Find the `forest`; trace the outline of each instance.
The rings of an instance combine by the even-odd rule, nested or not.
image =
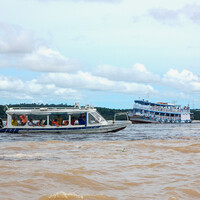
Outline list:
[[[127,112],[132,110],[130,109],[113,109],[101,107],[96,107],[97,111],[107,120],[112,120],[115,113],[123,112]],[[14,104],[6,105],[9,107],[73,107],[72,105],[64,104],[38,104],[34,103],[30,104],[23,103],[21,104]],[[192,117],[193,120],[200,120],[200,110],[198,109],[191,109]],[[7,106],[0,105],[0,118],[6,120],[6,116],[5,111],[6,111],[6,107]]]
[[[107,120],[113,120],[114,114],[116,113],[123,112],[127,112],[131,110],[132,109],[112,109],[100,107],[95,107],[100,114]],[[38,107],[36,108],[41,107],[57,107],[61,108],[68,107],[74,107],[74,105],[62,104],[34,104],[36,103],[28,104],[23,103],[21,104],[14,104],[6,105],[9,107],[27,107],[33,107],[31,108]],[[6,107],[7,106],[0,105],[0,118],[6,120],[6,116],[5,111],[6,111]]]

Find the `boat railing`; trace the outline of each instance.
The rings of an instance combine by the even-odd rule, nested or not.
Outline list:
[[[73,107],[66,107],[68,108],[64,107],[11,107],[13,108],[9,108],[8,111],[13,111],[11,110],[16,111],[20,111],[20,110],[24,111],[28,110],[35,111],[49,111],[58,110],[56,111],[61,110],[66,110],[73,109]]]
[[[117,116],[121,116],[125,115],[126,116],[126,120],[129,121],[128,113],[126,112],[119,112],[121,113],[116,113],[114,114],[114,118],[113,123],[117,121],[117,119],[116,121]]]
[[[48,111],[55,110],[63,110],[76,109],[74,110],[78,109],[80,110],[83,109],[91,109],[89,108],[93,109],[92,108],[94,109],[94,107],[87,106],[81,107],[77,107],[72,106],[68,107],[11,107],[6,110],[33,110],[42,111],[46,111],[50,110]]]
[[[134,104],[134,109],[150,110],[151,111],[167,112],[180,113],[180,112],[185,113],[190,113],[190,109],[188,108],[179,108],[179,109],[171,107],[170,108],[162,107],[144,106],[146,105],[144,105]]]

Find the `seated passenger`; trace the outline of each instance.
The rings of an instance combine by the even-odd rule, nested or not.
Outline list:
[[[81,125],[85,125],[85,116],[83,115],[81,115],[78,120],[79,124]]]
[[[52,121],[51,125],[54,126],[59,126],[58,121],[57,123],[57,119],[56,119]]]
[[[75,119],[72,115],[71,120],[71,125],[74,125],[76,120]]]
[[[35,126],[35,125],[33,121],[33,119],[30,119],[28,123],[29,126]]]
[[[62,125],[63,120],[61,116],[59,115],[58,114],[57,121],[59,125]]]
[[[79,124],[78,120],[75,120],[74,125],[79,125]]]
[[[45,126],[42,119],[41,119],[37,122],[37,126]]]
[[[20,117],[21,125],[23,126],[27,123],[27,119],[26,115],[21,115]]]
[[[13,126],[18,126],[18,123],[15,116],[14,118],[13,116],[12,121],[13,122],[11,122]]]
[[[68,120],[65,120],[64,123],[65,126],[69,124]]]

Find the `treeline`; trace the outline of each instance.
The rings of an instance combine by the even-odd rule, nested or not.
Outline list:
[[[200,120],[200,110],[198,109],[196,110],[194,109],[191,110],[192,115],[193,116],[191,116],[193,120]]]
[[[133,110],[131,109],[112,109],[101,107],[96,107],[97,111],[107,120],[112,120],[114,116],[115,113],[123,112],[127,112]],[[23,103],[21,104],[11,104],[7,106],[10,107],[73,107],[72,105],[64,104],[38,104],[34,103],[30,104]],[[192,115],[192,119],[195,120],[200,120],[200,110],[198,109],[199,110],[192,109],[191,111]],[[6,107],[1,105],[0,108],[0,117],[5,120],[6,118],[6,113],[5,115]]]
[[[112,109],[100,107],[95,107],[100,114],[107,120],[113,120],[114,114],[116,113],[123,112],[127,112],[131,110],[123,109]],[[38,104],[34,103],[30,104],[23,103],[21,104],[11,104],[7,106],[10,107],[30,107],[48,107],[74,107],[74,106],[66,104]],[[6,107],[4,106],[0,106],[0,117],[5,120],[6,120],[6,113],[5,115]],[[123,116],[117,118],[119,119],[123,119],[125,117]]]
[[[126,113],[132,110],[130,109],[113,109],[98,107],[96,107],[97,111],[107,120],[113,120],[114,116],[114,114],[122,112]],[[118,116],[118,118],[116,119],[125,120],[125,116],[124,115],[122,116]]]
[[[6,111],[5,106],[0,106],[0,118],[4,119],[5,121],[6,118],[5,109]]]

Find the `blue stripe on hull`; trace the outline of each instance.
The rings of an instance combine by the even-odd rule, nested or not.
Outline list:
[[[77,130],[97,129],[101,128],[99,127],[101,126],[95,126],[91,127],[81,127],[65,128],[4,128],[0,129],[0,133],[18,133],[22,131],[33,132],[35,132],[52,131],[50,132],[55,131],[55,132],[62,131]]]

